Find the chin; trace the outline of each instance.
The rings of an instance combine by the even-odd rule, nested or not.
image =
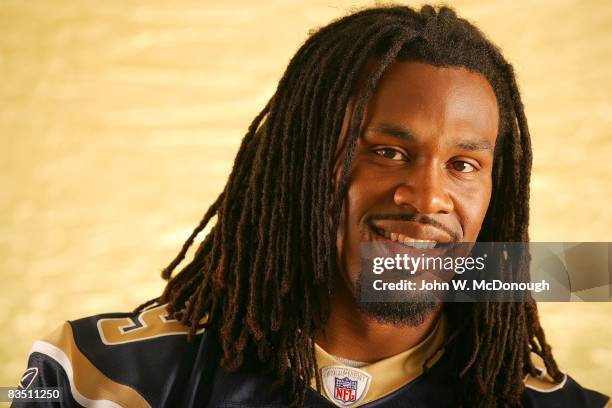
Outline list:
[[[357,283],[356,288],[355,299],[358,309],[367,316],[379,323],[397,326],[402,326],[417,327],[423,324],[427,318],[431,316],[436,310],[440,302],[432,293],[424,291],[412,293],[408,298],[404,297],[395,301],[367,302],[360,302],[361,296],[360,290],[361,285]]]
[[[426,319],[434,313],[437,307],[437,302],[422,302],[376,302],[358,303],[358,308],[367,316],[379,323],[397,326],[418,327],[424,323]]]

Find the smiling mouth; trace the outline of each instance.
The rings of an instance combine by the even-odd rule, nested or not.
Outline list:
[[[388,240],[408,247],[420,249],[430,249],[434,248],[438,245],[438,241],[432,240],[428,240],[418,239],[401,233],[388,231],[384,229],[375,227],[373,229],[376,234]]]

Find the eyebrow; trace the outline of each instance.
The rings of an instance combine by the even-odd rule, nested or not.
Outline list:
[[[463,150],[472,151],[480,151],[484,150],[493,151],[493,149],[489,142],[483,141],[466,141],[464,142],[460,142],[455,145],[457,147]]]
[[[367,132],[378,132],[407,141],[413,142],[417,140],[413,132],[406,128],[400,126],[385,124],[369,127],[365,131]],[[457,148],[468,151],[482,151],[484,150],[493,151],[493,148],[489,142],[482,140],[468,140],[466,141],[458,141],[455,145]]]
[[[413,133],[409,130],[405,128],[393,125],[383,124],[375,126],[366,128],[366,132],[377,132],[382,133],[408,141],[415,141],[416,139]]]

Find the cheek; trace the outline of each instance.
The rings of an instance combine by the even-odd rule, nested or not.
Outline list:
[[[343,271],[348,272],[348,275],[354,280],[359,271],[361,262],[360,255],[360,247],[362,240],[366,239],[363,221],[369,210],[375,207],[379,197],[384,197],[384,184],[378,179],[372,176],[371,172],[364,171],[363,167],[357,161],[352,169],[347,191],[341,212],[337,237],[337,246],[339,261]]]
[[[363,187],[361,184],[352,180],[349,184],[341,212],[339,225],[337,242],[338,246],[338,253],[344,261],[353,256],[360,242],[359,225],[360,215],[364,206]]]
[[[357,228],[361,229],[364,227],[363,222],[366,214],[378,205],[385,201],[386,198],[393,196],[391,187],[393,184],[389,177],[382,176],[375,171],[369,166],[363,164],[360,160],[356,160],[352,169],[344,205],[345,207],[343,213],[347,217],[346,224],[352,229]],[[360,238],[356,234],[352,234],[352,238]]]
[[[489,205],[492,189],[491,180],[489,179],[484,183],[475,183],[469,186],[465,186],[455,191],[454,196],[455,208],[464,232],[463,240],[467,242],[475,242],[479,233]]]

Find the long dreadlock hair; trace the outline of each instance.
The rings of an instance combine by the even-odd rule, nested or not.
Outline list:
[[[291,60],[272,98],[251,124],[243,140],[225,187],[161,277],[169,281],[162,295],[138,307],[140,311],[155,303],[165,303],[193,333],[203,325],[216,333],[222,351],[221,366],[233,371],[252,359],[286,389],[292,405],[301,405],[311,378],[320,383],[315,356],[314,337],[327,321],[333,279],[338,270],[336,239],[339,220],[364,110],[382,75],[397,60],[421,60],[437,66],[459,66],[483,74],[491,84],[498,100],[500,123],[494,158],[492,198],[477,241],[528,242],[529,186],[531,163],[530,134],[512,67],[478,29],[446,7],[423,6],[419,12],[408,7],[392,6],[364,10],[339,19],[312,34]],[[558,382],[562,379],[538,319],[536,304],[532,301],[519,303],[455,303],[446,309],[450,334],[443,346],[446,354],[453,359],[460,406],[483,407],[520,404],[525,374],[537,375],[530,358],[531,351],[541,356],[550,375]],[[359,75],[373,56],[376,63],[354,101],[356,107],[346,136],[341,177],[337,185],[333,180],[336,150],[347,105],[356,90]],[[216,222],[199,246],[193,259],[177,275],[171,276],[196,238],[216,215]],[[520,268],[529,260],[525,256],[512,264],[498,266]]]

